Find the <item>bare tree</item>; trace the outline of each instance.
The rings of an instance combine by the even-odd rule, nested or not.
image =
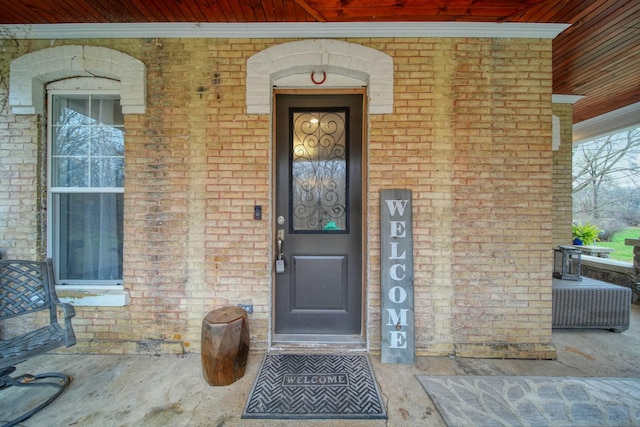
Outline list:
[[[580,193],[580,202],[576,206],[596,222],[601,218],[604,211],[611,212],[611,208],[625,201],[619,200],[602,200],[605,193],[612,194],[610,190],[620,187],[640,187],[640,126],[625,131],[579,144],[573,148],[573,189],[574,201]],[[584,194],[585,190],[589,194]]]

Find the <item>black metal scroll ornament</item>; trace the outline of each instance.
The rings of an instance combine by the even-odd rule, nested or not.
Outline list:
[[[317,82],[314,76],[315,72],[312,71],[311,74],[311,79],[314,84],[319,85],[323,84],[326,80],[326,72],[322,72],[323,78],[322,76],[322,80],[318,81]]]

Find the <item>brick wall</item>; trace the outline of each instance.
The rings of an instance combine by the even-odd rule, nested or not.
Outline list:
[[[381,188],[407,187],[414,190],[414,234],[417,349],[426,354],[449,352],[463,355],[536,357],[549,352],[551,301],[549,251],[551,244],[551,104],[550,45],[545,42],[493,40],[421,40],[417,42],[389,43],[382,50],[394,57],[396,68],[395,115],[372,117],[370,144],[370,172],[371,220],[377,220],[377,190]],[[377,240],[375,227],[369,230],[375,243],[371,248],[372,271],[370,286],[379,282],[376,266]]]
[[[0,179],[2,186],[0,193],[0,252],[2,256],[19,255],[27,259],[34,259],[44,254],[45,213],[46,197],[41,190],[45,177],[43,165],[46,158],[42,143],[43,132],[41,120],[35,116],[17,116],[2,114],[0,118],[0,165]]]
[[[368,162],[367,336],[373,353],[380,349],[379,189],[404,187],[413,191],[416,327],[418,354],[502,357],[550,357],[551,351],[551,298],[549,252],[552,245],[551,41],[506,39],[360,39],[348,41],[375,48],[394,57],[395,97],[393,114],[369,116]],[[251,332],[253,349],[267,347],[270,310],[271,139],[269,115],[246,115],[244,84],[247,58],[280,40],[155,39],[150,40],[73,40],[73,44],[98,45],[120,50],[147,64],[147,113],[126,116],[125,251],[125,285],[131,292],[131,305],[119,308],[78,308],[74,323],[79,339],[75,352],[136,352],[199,351],[201,318],[210,310],[229,304],[252,303]],[[10,258],[40,256],[37,221],[18,230],[14,213],[0,223],[0,247],[17,242],[9,251]],[[43,214],[39,197],[42,183],[35,178],[15,191],[0,190],[0,201],[21,197],[21,214],[36,218]],[[15,117],[4,112],[0,120],[0,151],[15,143],[18,124],[38,130],[35,116]],[[29,150],[18,149],[14,154],[37,176],[41,138],[31,137]],[[253,205],[263,205],[263,221],[252,219]],[[49,48],[50,41],[37,41],[29,49]],[[4,183],[7,165],[1,162]]]
[[[572,240],[572,141],[573,135],[572,131],[573,121],[573,108],[571,104],[553,104],[553,114],[560,118],[560,145],[558,150],[553,152],[553,207],[552,211],[553,215],[553,247],[560,245],[564,245],[571,244]]]

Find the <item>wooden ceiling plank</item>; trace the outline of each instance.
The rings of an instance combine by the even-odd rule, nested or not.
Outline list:
[[[397,21],[446,20],[450,19],[457,20],[464,18],[475,21],[496,21],[509,14],[511,9],[506,10],[501,8],[492,9],[488,8],[475,8],[471,11],[470,9],[463,7],[448,7],[445,9],[439,9],[435,7],[404,7],[400,9],[380,7],[365,7],[361,8],[351,7],[343,7],[332,12],[336,15],[331,16],[331,11],[319,9],[317,11],[331,19],[336,19],[343,21],[369,20],[374,19],[382,21]]]
[[[98,22],[102,23],[113,22],[123,22],[123,19],[120,13],[113,13],[114,7],[107,2],[106,6],[99,2],[92,3],[88,5],[85,0],[85,5],[93,10],[92,14],[98,17],[94,22],[86,16],[79,20],[69,21],[66,22],[85,23]],[[64,2],[65,6],[72,6],[76,11],[82,7],[75,2]],[[115,8],[116,12],[119,9]]]
[[[128,0],[101,0],[98,2],[90,2],[96,9],[100,13],[107,17],[109,13],[114,13],[119,22],[157,22],[156,20],[150,21],[148,16],[133,2]],[[111,22],[108,18],[105,22]]]
[[[602,5],[602,0],[572,0],[568,3],[562,2],[558,2],[564,5],[558,10],[555,16],[556,22],[560,22],[573,24],[590,15]]]
[[[636,89],[638,80],[634,74],[632,68],[629,69],[620,69],[616,71],[604,71],[592,74],[590,79],[584,80],[577,80],[576,83],[564,89],[562,93],[586,94],[590,96],[596,94],[600,91],[604,93],[612,93],[617,91],[621,91],[625,92],[631,90],[635,85]]]
[[[223,10],[219,5],[218,1],[208,0],[198,0],[197,3],[200,10],[204,17],[201,22],[229,22]]]
[[[275,19],[275,8],[272,1],[270,0],[263,0],[259,3],[261,3],[262,12],[261,12],[264,17],[264,22],[277,22]]]
[[[638,36],[629,31],[626,37],[620,37],[615,42],[615,49],[612,45],[604,44],[582,56],[578,57],[573,61],[565,63],[565,66],[559,65],[553,65],[554,75],[560,79],[566,78],[566,76],[578,72],[583,76],[590,74],[592,70],[606,69],[612,66],[611,64],[623,64],[634,55],[637,55],[640,51],[640,44],[638,41]]]
[[[630,91],[633,87],[637,87],[637,83],[640,82],[640,78],[636,71],[640,65],[636,60],[616,70],[612,71],[607,70],[595,71],[585,76],[582,75],[576,76],[568,80],[556,79],[554,75],[554,81],[561,82],[565,84],[554,84],[553,89],[554,93],[585,95],[592,96],[600,92],[607,93],[611,93],[617,91]]]
[[[435,8],[458,7],[470,8],[481,7],[497,7],[514,9],[523,9],[548,0],[432,0],[428,1],[422,0],[344,0],[340,1],[332,0],[306,0],[313,8],[327,8],[336,7],[342,5],[349,7],[365,7],[370,6],[374,7],[397,8],[422,6],[437,7]]]
[[[610,93],[613,91],[625,91],[629,86],[637,86],[640,82],[640,77],[636,71],[640,61],[635,61],[635,64],[631,63],[629,67],[611,71],[604,70],[598,73],[594,73],[590,79],[584,80],[583,88],[589,91],[589,93],[598,94],[599,92]],[[612,84],[613,79],[615,79],[616,84]]]
[[[196,22],[200,23],[202,22],[206,22],[206,18],[199,4],[198,0],[182,0],[182,8],[185,14],[187,22]]]
[[[582,112],[578,111],[578,116],[580,116],[580,121],[606,113],[640,101],[640,92],[633,92],[629,93],[628,91],[613,94],[609,93],[593,97],[589,97],[588,101],[584,103]]]
[[[635,97],[632,95],[617,96],[619,97],[603,96],[595,97],[583,105],[576,112],[581,121],[618,109],[636,102],[640,97]]]
[[[594,100],[599,98],[606,99],[610,99],[614,100],[618,98],[627,100],[630,99],[635,99],[636,97],[640,97],[640,82],[636,80],[634,81],[629,81],[630,87],[632,89],[636,89],[631,91],[627,90],[619,89],[612,88],[612,90],[604,90],[600,88],[589,97]]]
[[[245,0],[246,1],[238,1],[238,6],[241,11],[243,19],[242,20],[246,22],[258,22],[257,17],[253,8],[250,2]]]
[[[169,4],[171,3],[175,3],[174,7],[168,6],[174,10],[174,13],[177,17],[178,22],[194,22],[194,19],[190,15],[190,10],[184,7],[186,0],[161,0]],[[152,1],[156,0],[149,0]]]
[[[634,90],[617,93],[613,96],[609,92],[595,96],[590,96],[579,101],[574,106],[574,123],[580,122],[635,103],[640,102],[640,89],[637,85]]]
[[[256,17],[256,22],[268,22],[267,19],[265,11],[265,3],[269,3],[268,1],[264,1],[252,0],[251,5],[251,6]]]
[[[78,0],[80,1],[72,0],[67,0],[64,4],[70,7],[74,10],[78,11],[83,18],[83,22],[107,22],[102,15],[100,15],[96,9],[92,6],[88,4],[85,0]]]
[[[163,12],[158,9],[156,2],[150,2],[146,0],[131,0],[132,5],[138,9],[142,15],[147,20],[143,22],[170,22],[170,19]]]
[[[229,22],[243,22],[242,20],[243,18],[241,9],[239,9],[237,4],[237,0],[217,0],[221,7],[225,11],[225,15]]]
[[[51,6],[45,1],[34,1],[30,2],[32,10],[39,16],[43,16],[47,20],[43,23],[55,23],[59,22],[70,23],[81,23],[85,22],[82,16],[77,14],[77,10],[72,7],[69,7],[68,3],[64,2],[60,5],[56,4]],[[101,20],[97,22],[105,22],[105,20],[102,16],[98,16]],[[50,7],[52,9],[44,9]]]
[[[186,18],[178,6],[177,8],[174,0],[154,0],[150,2],[155,5],[162,15],[166,17],[167,22],[187,22]],[[148,2],[150,0],[144,0]]]
[[[237,16],[239,17],[238,22],[256,22],[256,19],[251,8],[247,3],[247,1],[239,1],[230,1],[229,3]]]
[[[555,22],[553,21],[548,21],[541,17],[550,13],[549,11],[555,13],[556,0],[546,0],[533,4],[531,4],[505,17],[501,22],[529,22],[533,20],[541,20],[541,22]]]
[[[621,76],[619,77],[621,85],[613,85],[607,84],[607,80],[605,80],[606,86],[602,85],[598,87],[591,86],[584,89],[590,98],[594,99],[599,96],[614,97],[619,97],[628,92],[633,92],[633,87],[637,92],[640,88],[639,83],[637,80],[631,80],[634,76]],[[577,90],[575,93],[580,94]],[[607,77],[611,79],[611,76]]]
[[[628,28],[636,25],[640,25],[640,2],[635,11],[619,10],[600,19],[584,24],[582,30],[572,34],[571,38],[563,38],[553,43],[554,61],[554,66],[565,66],[568,61],[571,61],[594,50],[594,45],[606,44],[615,47],[615,42],[613,39],[619,34],[628,30]]]
[[[573,24],[582,17],[589,14],[589,12],[601,5],[601,0],[576,0],[562,1],[552,0],[546,3],[546,7],[538,13],[528,16],[526,22],[539,22],[562,23],[568,23]]]
[[[457,21],[476,22],[493,22],[499,17],[495,16],[487,16],[469,15],[464,12],[457,14],[453,13],[441,14],[437,15],[412,12],[405,9],[402,14],[397,13],[391,17],[385,10],[375,11],[368,8],[363,10],[345,9],[339,9],[334,16],[330,12],[321,10],[317,11],[328,18],[326,19],[331,22],[370,22],[374,21],[385,22],[402,22],[406,21],[423,22]]]
[[[284,19],[285,14],[284,7],[284,0],[271,0],[272,2],[273,12],[276,17],[276,21],[282,22]]]
[[[137,8],[144,17],[145,21],[141,22],[179,22],[178,18],[170,8],[161,0],[153,2],[150,2],[146,0],[131,0],[132,5]]]
[[[63,3],[66,8],[71,11],[75,17],[73,22],[78,23],[88,23],[92,22],[85,9],[86,8],[77,3],[85,3],[86,7],[92,10],[91,14],[97,17],[97,22],[109,22],[110,18],[110,8],[103,8],[102,14],[99,9],[99,3],[93,4],[88,4],[85,2],[73,2],[69,1]],[[113,14],[117,16],[123,23],[121,14]],[[61,7],[61,4],[56,6]]]
[[[43,3],[32,1],[27,1],[20,3],[20,7],[15,7],[15,0],[0,0],[0,10],[6,11],[6,18],[3,11],[2,24],[20,24],[25,23],[42,24],[46,24],[51,22],[55,22],[55,14],[56,10],[47,3]],[[9,14],[12,18],[8,18]]]
[[[605,54],[608,52],[613,52],[621,49],[619,45],[635,40],[638,42],[640,35],[639,31],[633,29],[633,25],[640,25],[640,22],[636,22],[632,18],[613,25],[609,26],[584,37],[579,43],[574,43],[571,50],[566,50],[559,52],[554,48],[554,66],[561,66],[569,62],[589,60],[595,54]]]
[[[629,2],[621,8],[617,1],[600,2],[596,7],[589,11],[589,14],[582,17],[571,26],[560,34],[554,41],[554,51],[562,52],[563,48],[572,49],[571,43],[567,46],[566,41],[584,40],[593,34],[595,34],[603,28],[613,23],[616,19],[621,19],[634,16],[634,4],[638,7],[638,3],[633,3]]]
[[[345,5],[332,6],[314,4],[314,1],[306,1],[328,20],[350,21],[365,20],[397,21],[410,20],[416,21],[433,20],[459,20],[463,19],[475,21],[496,21],[515,12],[521,8],[521,2],[513,2],[509,3],[501,2],[486,5],[479,3],[470,5],[469,1],[462,2],[448,1],[446,5],[429,3],[416,3],[404,2],[400,8],[396,2],[385,1],[381,2],[350,2]]]
[[[18,23],[22,20],[25,19],[23,14],[22,11],[6,10],[8,11],[3,11],[2,15],[0,19],[0,24],[14,24]]]
[[[314,8],[310,6],[308,2],[304,0],[295,0],[295,2],[314,18],[317,22],[327,22],[327,19],[319,12]]]
[[[283,4],[284,14],[284,22],[298,22],[297,9],[301,8],[292,0],[284,0]]]
[[[564,49],[557,49],[554,43],[554,54],[553,63],[554,69],[563,70],[580,65],[587,64],[597,55],[606,57],[617,51],[626,49],[628,45],[638,44],[638,31],[631,28],[640,24],[640,3],[637,8],[638,12],[635,16],[624,14],[619,15],[615,20],[609,21],[605,24],[599,23],[597,31],[595,28],[590,35],[585,34],[579,43],[574,43],[570,50]]]

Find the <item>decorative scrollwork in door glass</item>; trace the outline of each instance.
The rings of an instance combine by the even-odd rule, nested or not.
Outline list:
[[[336,232],[347,231],[347,147],[347,139],[345,133],[346,111],[321,112],[314,111],[293,113],[293,143],[291,191],[292,201],[292,226],[294,231]]]

